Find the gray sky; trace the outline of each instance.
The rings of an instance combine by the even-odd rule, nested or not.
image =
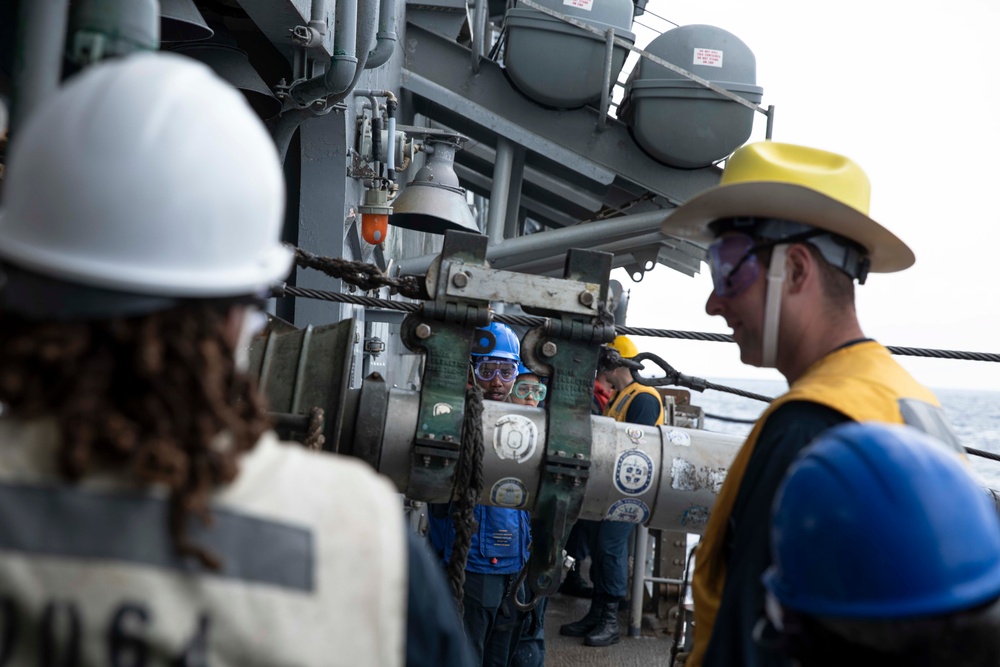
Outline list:
[[[1000,218],[995,201],[1000,188],[1000,114],[995,87],[1000,71],[1000,52],[991,37],[1000,23],[1000,4],[996,0],[904,1],[843,0],[836,3],[811,3],[798,0],[650,0],[650,10],[680,25],[708,24],[733,32],[750,47],[757,59],[757,85],[764,87],[762,106],[776,105],[773,140],[814,146],[846,155],[860,164],[872,182],[871,216],[909,244],[918,259],[913,268],[896,274],[874,274],[858,291],[859,316],[865,333],[887,345],[1000,353]],[[636,284],[621,270],[613,275],[631,292],[628,325],[730,333],[723,320],[705,315],[703,306],[712,284],[703,265],[703,274],[692,280],[661,265]],[[780,379],[779,374],[742,365],[735,345],[644,339],[636,340],[640,347],[662,355],[683,373],[706,377],[751,377]],[[902,363],[931,387],[1000,389],[1000,363],[900,358]],[[750,141],[765,139],[765,117],[758,115]],[[647,15],[638,20],[664,31],[672,26]],[[638,47],[647,44],[652,35],[636,25]]]

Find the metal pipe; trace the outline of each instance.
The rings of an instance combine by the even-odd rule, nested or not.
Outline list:
[[[564,264],[565,249],[552,254],[548,253],[542,254],[525,254],[525,256],[512,257],[505,260],[498,260],[492,263],[493,268],[509,270],[522,270],[526,267],[552,266],[556,269]],[[665,240],[664,236],[658,232],[649,233],[593,246],[590,249],[616,254],[622,251],[635,249],[659,243]]]
[[[396,28],[397,19],[396,15],[397,9],[396,0],[381,0],[378,18],[378,31],[376,35],[376,46],[368,55],[365,69],[373,69],[381,66],[387,62],[393,53],[397,39]]]
[[[475,74],[478,74],[480,67],[480,60],[484,51],[486,25],[488,18],[487,14],[488,0],[476,0],[476,4],[475,8],[473,21],[474,21],[471,50],[472,62],[472,69]]]
[[[497,244],[502,243],[511,181],[511,175],[514,157],[514,147],[511,141],[498,135],[494,164],[488,217],[487,222],[487,234],[490,244]]]
[[[331,58],[324,73],[292,86],[288,93],[290,98],[298,107],[306,107],[321,99],[332,97],[327,106],[341,101],[354,90],[365,67],[376,32],[378,13],[375,7],[377,0],[338,0],[336,10],[336,21],[334,40],[335,55]]]
[[[628,238],[658,230],[663,221],[668,217],[671,211],[667,210],[658,210],[615,218],[603,221],[570,226],[506,240],[487,249],[487,259],[494,260],[532,253],[564,251],[572,247],[589,248],[598,244]],[[402,260],[399,264],[401,274],[419,274],[426,273],[427,268],[438,255],[433,254]]]
[[[744,439],[733,435],[676,427],[642,426],[617,422],[609,418],[593,416],[589,475],[579,519],[630,521],[650,528],[701,534],[728,468]],[[483,403],[483,429],[486,446],[483,457],[483,490],[480,503],[505,506],[498,498],[511,498],[516,489],[538,489],[544,472],[549,419],[545,409],[488,401]],[[391,389],[385,413],[362,412],[344,417],[347,423],[380,420],[385,426],[377,468],[401,489],[408,488],[412,456],[411,452],[418,414],[420,393]],[[637,472],[626,484],[615,473],[621,465],[627,465]],[[537,499],[534,493],[528,493],[519,508],[532,510]]]
[[[22,124],[41,103],[58,89],[61,80],[63,53],[66,40],[69,0],[33,0],[19,3],[18,11],[20,16],[17,34],[18,46],[14,49],[15,57],[13,71],[13,90],[10,127],[12,137]]]
[[[645,567],[647,554],[649,529],[639,524],[636,528],[635,543],[635,550],[633,560],[633,570],[628,633],[629,637],[641,637],[642,610],[645,576]]]
[[[612,77],[615,31],[613,27],[606,30],[604,71],[601,95],[600,112],[596,127],[597,131],[601,132],[606,129],[608,122],[608,114],[611,96],[610,92],[613,84]]]

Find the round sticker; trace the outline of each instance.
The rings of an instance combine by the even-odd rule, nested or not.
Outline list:
[[[643,429],[631,426],[625,429],[625,433],[633,443],[638,445],[642,439],[644,434]]]
[[[494,431],[493,445],[498,457],[502,459],[511,459],[521,463],[530,458],[536,450],[538,435],[537,428],[533,421],[526,417],[519,415],[506,415],[497,420]]]
[[[690,435],[686,432],[675,430],[667,430],[667,437],[668,441],[675,445],[682,446],[690,446],[691,442]]]
[[[503,478],[495,483],[491,490],[490,496],[492,504],[497,506],[513,508],[520,508],[526,505],[528,496],[526,487],[518,478]]]
[[[642,502],[633,498],[626,498],[619,500],[612,504],[607,513],[606,518],[608,520],[639,524],[645,523],[649,517],[649,508]]]
[[[619,455],[616,464],[614,482],[617,489],[622,493],[628,495],[639,495],[643,493],[650,487],[652,480],[653,463],[650,457],[643,451],[637,449],[627,451]]]

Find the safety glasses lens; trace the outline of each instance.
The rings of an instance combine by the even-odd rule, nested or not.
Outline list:
[[[517,383],[514,389],[515,395],[520,399],[527,399],[532,398],[540,402],[545,398],[547,391],[546,386],[540,383],[523,381]]]
[[[517,367],[515,364],[496,362],[480,362],[474,365],[474,370],[477,377],[484,382],[489,382],[499,375],[502,381],[506,382],[510,382],[516,377]]]
[[[709,245],[709,258],[715,294],[721,297],[737,296],[748,288],[757,278],[760,266],[754,251],[756,250],[754,241],[750,236],[743,234],[730,234]]]

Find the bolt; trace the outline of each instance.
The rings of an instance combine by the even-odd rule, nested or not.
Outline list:
[[[575,456],[575,458],[581,460],[585,459],[585,455],[582,453],[576,453]]]
[[[546,341],[542,346],[541,350],[543,355],[550,358],[555,356],[558,350],[557,345],[551,341]]]
[[[677,558],[673,559],[673,565],[678,566],[684,565],[681,559],[675,559]]]
[[[454,440],[453,436],[449,435],[444,435],[443,437],[442,435],[442,440],[446,442],[451,442]]]
[[[558,450],[556,453],[557,456],[562,457],[566,457],[566,452],[562,450]]]
[[[469,281],[469,276],[463,272],[459,272],[453,276],[452,281],[455,286],[459,288],[463,288],[467,286]]]
[[[420,323],[415,327],[414,333],[418,339],[423,340],[429,338],[432,333],[432,329],[428,324],[424,323]]]
[[[595,301],[595,297],[593,293],[585,290],[579,294],[579,300],[581,304],[587,307],[591,307]]]
[[[677,547],[681,547],[685,546],[685,545],[684,541],[679,540],[675,540],[677,541],[674,541],[674,546]]]

